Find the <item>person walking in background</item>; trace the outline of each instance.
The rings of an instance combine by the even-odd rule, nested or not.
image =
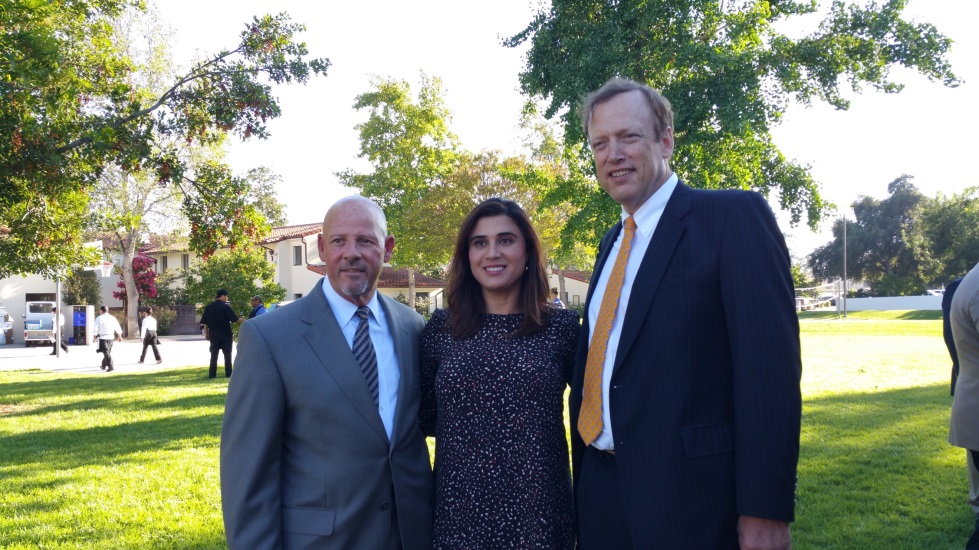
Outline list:
[[[560,298],[559,293],[557,288],[551,287],[551,303],[556,307],[562,309],[566,307]]]
[[[435,435],[435,468],[436,476],[434,540],[436,549],[493,548],[536,548],[560,550],[574,548],[574,518],[564,413],[564,396],[573,366],[579,328],[577,312],[558,308],[549,301],[545,262],[537,236],[525,212],[513,201],[494,198],[480,204],[469,214],[460,229],[449,271],[448,308],[436,310],[422,335],[422,426],[427,435]]]
[[[950,395],[954,396],[956,382],[959,372],[959,362],[951,327],[951,320],[950,316],[952,300],[957,289],[962,280],[962,276],[946,284],[943,294],[942,301],[943,323],[943,337],[952,361],[951,380]]]
[[[57,307],[52,307],[52,335],[53,349],[50,355],[57,355],[57,351],[59,344],[66,353],[70,350],[63,340],[64,336],[63,330],[64,324],[64,317],[59,311]]]
[[[789,255],[774,215],[758,192],[697,190],[683,185],[668,164],[674,148],[673,114],[668,100],[648,86],[616,77],[586,98],[580,111],[601,187],[621,206],[621,220],[602,238],[587,299],[578,356],[569,398],[579,549],[587,550],[611,548],[784,549],[791,547],[789,522],[793,521],[801,416],[801,354]]]
[[[262,299],[259,295],[255,295],[251,300],[251,304],[253,308],[249,314],[248,319],[252,319],[260,315],[267,313],[267,310],[264,304]]]
[[[958,376],[955,383],[948,443],[965,449],[969,481],[969,503],[976,518],[974,531],[967,543],[966,550],[979,550],[979,263],[961,279],[952,299],[949,311],[950,323],[959,364]]]
[[[384,212],[370,200],[355,195],[336,202],[326,214],[317,247],[328,272],[307,295],[274,314],[259,316],[241,326],[237,372],[229,384],[222,430],[220,460],[222,504],[228,546],[231,550],[264,548],[311,549],[431,550],[432,476],[427,445],[419,426],[419,337],[425,323],[416,311],[376,292],[383,264],[390,260],[396,240],[388,235]]]
[[[153,307],[149,306],[143,313],[143,317],[141,325],[142,352],[138,363],[144,363],[148,347],[152,348],[153,354],[157,364],[162,363],[162,359],[158,348],[157,321],[153,315]]]
[[[209,351],[210,355],[208,378],[212,379],[216,378],[218,353],[223,353],[224,357],[225,377],[232,377],[232,351],[234,339],[231,324],[243,322],[228,303],[229,297],[228,291],[224,289],[219,289],[213,302],[205,306],[200,322],[205,331],[205,338],[210,341]]]
[[[110,372],[114,370],[114,364],[111,353],[114,342],[121,341],[123,331],[117,319],[109,313],[107,307],[103,305],[99,308],[101,313],[95,320],[95,338],[98,342],[98,347],[96,351],[103,354],[103,358],[101,362],[100,369]]]

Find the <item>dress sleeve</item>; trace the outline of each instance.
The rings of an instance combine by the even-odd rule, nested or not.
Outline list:
[[[420,363],[421,385],[421,397],[420,418],[422,430],[426,436],[434,436],[437,419],[437,396],[435,383],[438,370],[441,360],[441,354],[446,335],[444,331],[447,314],[445,310],[439,309],[433,314],[423,330],[421,338],[421,359]]]

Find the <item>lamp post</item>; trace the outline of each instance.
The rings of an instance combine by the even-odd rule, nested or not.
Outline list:
[[[843,316],[845,319],[847,316],[847,253],[847,221],[845,215],[842,217],[843,223],[843,290],[842,294]]]

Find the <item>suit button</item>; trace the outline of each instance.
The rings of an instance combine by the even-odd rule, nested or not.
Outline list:
[[[391,506],[390,503],[386,502],[382,502],[380,506],[380,510],[383,511],[389,510]]]

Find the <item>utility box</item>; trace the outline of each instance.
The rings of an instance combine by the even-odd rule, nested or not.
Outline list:
[[[94,306],[90,305],[70,305],[71,316],[70,327],[65,327],[70,329],[68,335],[68,343],[74,345],[92,345],[94,336],[94,323],[95,319]]]

